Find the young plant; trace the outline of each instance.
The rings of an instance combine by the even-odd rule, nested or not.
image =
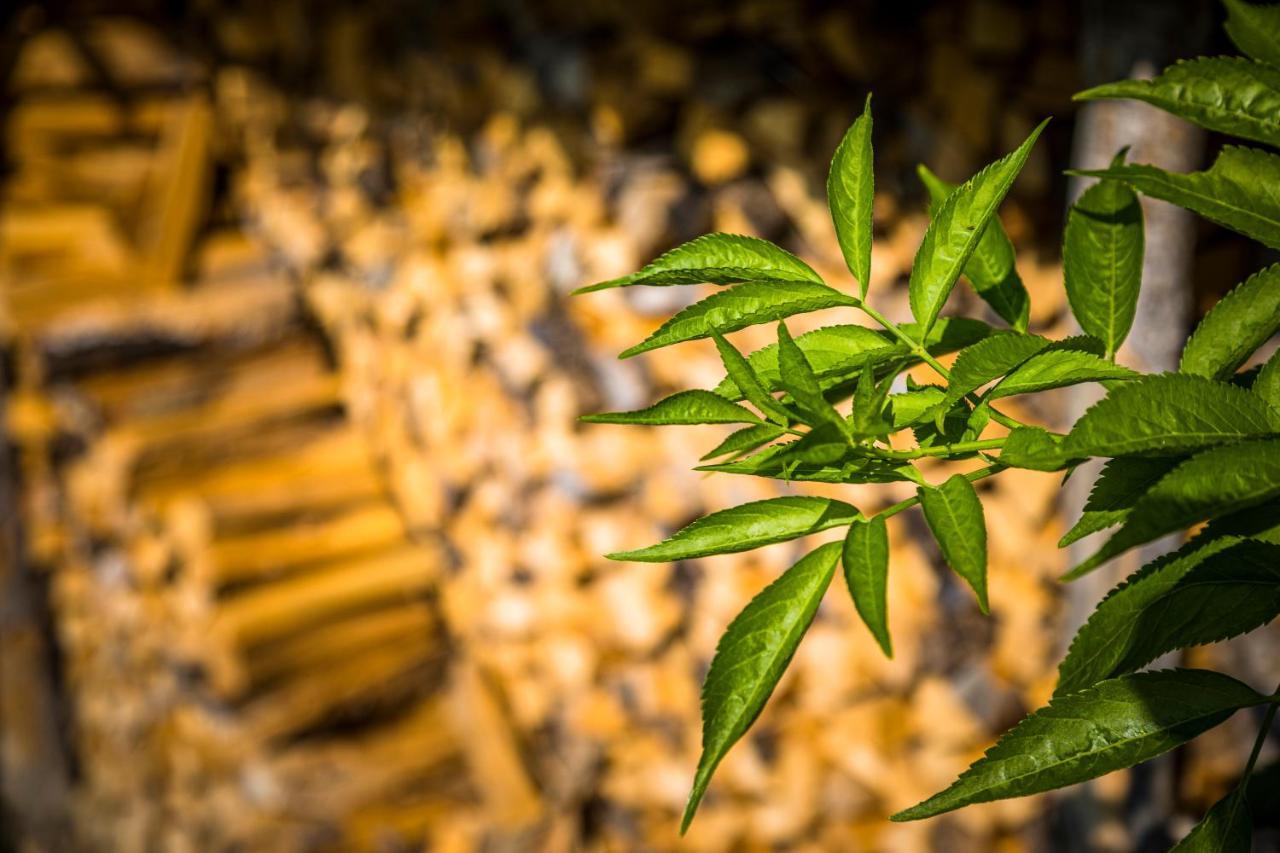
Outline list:
[[[946,790],[892,817],[915,821],[976,803],[1057,789],[1142,762],[1188,741],[1242,709],[1265,705],[1261,729],[1237,787],[1178,846],[1185,850],[1248,850],[1251,823],[1247,787],[1280,699],[1217,672],[1191,669],[1140,671],[1166,652],[1224,639],[1257,628],[1280,614],[1280,353],[1255,370],[1238,370],[1280,327],[1280,264],[1254,274],[1219,302],[1188,339],[1178,373],[1141,375],[1114,361],[1134,319],[1142,268],[1143,220],[1136,192],[1174,203],[1280,249],[1280,156],[1257,148],[1227,147],[1205,173],[1174,174],[1117,157],[1108,169],[1078,173],[1100,179],[1069,211],[1063,246],[1065,289],[1084,335],[1056,341],[1026,333],[1028,299],[996,212],[1044,127],[957,188],[921,168],[933,214],[909,278],[910,323],[895,324],[866,302],[872,258],[872,121],[869,101],[834,153],[826,189],[837,238],[857,289],[833,288],[802,260],[763,239],[710,234],[668,252],[634,274],[582,289],[710,283],[731,286],[681,311],[623,357],[699,338],[714,338],[727,374],[716,389],[680,392],[640,411],[587,416],[589,423],[651,424],[740,423],[698,470],[827,483],[914,482],[917,495],[869,515],[842,500],[781,496],[715,512],[645,549],[609,555],[618,560],[670,561],[735,552],[844,527],[845,537],[814,549],[755,597],[725,630],[703,688],[703,749],[680,830],[686,830],[719,762],[758,716],[801,640],[839,566],[859,614],[887,656],[892,650],[885,609],[889,562],[887,519],[918,505],[947,562],[987,610],[986,528],[975,482],[1012,467],[1069,474],[1085,458],[1107,459],[1079,522],[1060,541],[1061,548],[1091,533],[1116,528],[1103,546],[1064,577],[1077,578],[1129,549],[1209,521],[1183,548],[1140,569],[1106,596],[1070,645],[1052,702],[1020,722]],[[1077,98],[1138,98],[1219,132],[1280,146],[1280,9],[1227,0],[1229,35],[1250,58],[1197,59],[1177,64],[1152,81],[1126,81],[1088,90]],[[1085,382],[1100,382],[1108,393],[1061,436],[1001,413],[997,400]],[[962,275],[1010,329],[939,314]],[[783,320],[805,312],[842,307],[862,312],[883,329],[834,324],[793,338]],[[724,336],[732,331],[776,321],[777,343],[744,356]],[[926,457],[981,463],[940,483],[927,483],[914,463]],[[892,392],[902,371],[924,363],[940,382]],[[907,430],[915,440],[904,450],[889,439]],[[959,352],[949,369],[937,356]]]

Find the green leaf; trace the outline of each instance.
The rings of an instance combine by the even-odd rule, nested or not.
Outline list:
[[[834,573],[840,551],[840,543],[829,543],[808,554],[755,597],[727,628],[719,643],[702,690],[702,752],[681,826],[682,835],[687,830],[715,770],[731,746],[744,734],[763,708],[811,622]]]
[[[892,816],[895,821],[915,820],[934,816],[969,805],[1042,792],[1078,783],[1148,760],[1186,742],[1227,719],[1235,710],[1263,703],[1265,698],[1235,679],[1209,671],[1184,669],[1135,674],[1101,682],[1078,692],[1060,696],[1019,723],[946,790],[913,807]]]
[[[827,423],[847,434],[849,428],[844,419],[825,398],[821,387],[804,353],[796,344],[785,324],[780,322],[777,327],[779,365],[783,386],[799,407],[813,419],[813,424]]]
[[[1070,209],[1064,234],[1063,259],[1065,286],[1072,311],[1085,332],[1103,341],[1108,358],[1117,351],[1130,330],[1135,314],[1141,279],[1144,249],[1144,231],[1141,207],[1135,194],[1128,186],[1118,181],[1104,180],[1088,189]]]
[[[820,328],[794,338],[826,390],[847,379],[859,376],[864,365],[869,364],[876,369],[901,361],[911,365],[919,361],[908,349],[887,333],[856,325],[834,325]],[[943,318],[938,321],[927,337],[925,347],[933,355],[942,355],[970,345],[984,338],[992,332],[991,327],[980,321],[964,318]],[[748,355],[748,361],[765,388],[772,391],[780,390],[782,386],[778,367],[777,344],[770,344]],[[731,399],[742,399],[742,394],[730,378],[725,378],[716,389],[716,393]],[[907,336],[916,337],[916,324],[904,324],[900,327]]]
[[[1237,789],[1217,802],[1197,825],[1169,853],[1248,853],[1252,848],[1252,823],[1249,805],[1243,792]]]
[[[662,542],[639,550],[620,552],[607,555],[612,560],[648,562],[667,562],[749,550],[849,524],[860,517],[859,511],[847,503],[820,497],[788,496],[752,502],[716,512],[695,521]]]
[[[1280,195],[1270,191],[1280,184],[1280,156],[1254,149],[1226,145],[1208,170],[1184,174],[1168,172],[1149,165],[1121,165],[1102,170],[1070,171],[1070,175],[1099,177],[1122,181],[1145,195],[1173,203],[1197,213],[1218,224],[1248,236],[1272,248],[1280,248]]]
[[[1103,399],[1086,411],[1067,436],[1064,450],[1074,456],[1172,455],[1215,445],[1274,433],[1280,430],[1280,413],[1273,412],[1251,392],[1201,377],[1185,374],[1156,374],[1118,385]]]
[[[852,418],[852,434],[858,438],[883,436],[893,431],[892,426],[884,416],[884,410],[889,390],[896,377],[892,371],[877,387],[871,366],[867,365],[863,369],[853,403]]]
[[[985,227],[994,215],[1029,156],[1032,147],[1048,120],[1040,124],[1016,150],[988,166],[948,196],[937,209],[915,258],[909,281],[909,295],[912,314],[927,333],[980,241]]]
[[[935,411],[935,416],[968,394],[1017,367],[1050,345],[1050,341],[1040,336],[1007,331],[996,333],[961,351],[951,369],[947,394],[943,402]]]
[[[832,483],[880,483],[902,481],[920,482],[919,473],[909,464],[859,455],[860,451],[850,446],[844,433],[833,425],[825,424],[799,440],[771,446],[752,456],[730,462],[700,466],[695,470],[702,471],[760,476],[789,481],[806,481]]]
[[[1233,536],[1253,539],[1274,544],[1280,544],[1280,499],[1261,503],[1241,511],[1217,518],[1211,521],[1197,538]]]
[[[1063,548],[1091,534],[1123,522],[1128,516],[1137,500],[1160,479],[1180,463],[1184,457],[1122,457],[1108,460],[1095,482],[1080,519],[1059,541],[1058,547]]]
[[[739,454],[752,451],[780,437],[785,434],[784,430],[771,424],[758,424],[742,428],[733,432],[718,445],[702,457],[702,461],[730,454]]]
[[[1129,369],[1088,352],[1079,350],[1047,349],[1031,357],[1011,372],[993,388],[988,397],[993,400],[1020,394],[1035,392],[1087,382],[1132,379],[1140,375]]]
[[[1095,87],[1075,95],[1074,100],[1081,101],[1122,98],[1143,101],[1207,129],[1273,145],[1280,145],[1280,70],[1240,57],[1199,57],[1178,62],[1151,80],[1124,80]]]
[[[1060,667],[1055,695],[1075,692],[1109,677],[1134,640],[1134,616],[1157,600],[1179,580],[1207,558],[1233,547],[1243,540],[1237,536],[1210,537],[1202,535],[1195,538],[1177,550],[1163,555],[1140,568],[1108,593],[1077,632]]]
[[[1099,551],[1063,577],[1073,580],[1129,549],[1204,520],[1241,511],[1280,495],[1280,438],[1245,442],[1212,448],[1187,459],[1162,478],[1137,501],[1123,527],[1112,536]]]
[[[784,426],[788,425],[791,420],[790,414],[762,385],[746,358],[719,333],[713,332],[714,339],[723,364],[729,377],[748,400],[769,419]]]
[[[789,316],[839,306],[856,306],[857,300],[821,284],[797,282],[782,286],[767,282],[748,282],[717,293],[680,311],[666,322],[643,342],[622,352],[619,358],[628,358],[644,352],[681,342],[709,337],[715,332],[723,334],[757,324],[776,321]]]
[[[1280,8],[1273,4],[1256,5],[1245,0],[1223,0],[1229,14],[1224,26],[1233,43],[1244,53],[1256,60],[1274,65],[1280,65]]]
[[[1168,651],[1225,639],[1261,626],[1280,613],[1280,546],[1232,537],[1211,540],[1195,539],[1178,551],[1162,557],[1140,569],[1105,597],[1076,635],[1060,667],[1057,694],[1077,691],[1101,680],[1137,670]]]
[[[587,423],[653,425],[682,425],[724,423],[743,423],[760,424],[761,419],[744,407],[728,401],[712,392],[703,390],[691,390],[676,393],[645,409],[627,412],[602,413],[583,416],[579,419]]]
[[[913,389],[906,392],[890,395],[888,405],[892,420],[892,427],[897,430],[932,420],[932,411],[945,400],[946,390],[940,386],[930,385]]]
[[[999,459],[1000,463],[1009,467],[1049,472],[1061,470],[1078,464],[1081,460],[1064,452],[1064,436],[1052,433],[1038,427],[1017,427],[1010,432],[1001,448]]]
[[[1259,397],[1273,409],[1280,411],[1280,350],[1276,351],[1264,364],[1256,379],[1252,388],[1252,393]]]
[[[810,267],[794,255],[767,241],[758,238],[732,234],[714,233],[699,237],[667,252],[635,273],[578,289],[575,295],[618,287],[641,285],[676,285],[706,283],[725,284],[748,282],[788,283],[795,282],[823,283],[821,277]]]
[[[819,328],[796,337],[794,341],[804,354],[814,374],[823,380],[844,378],[859,375],[863,366],[868,364],[877,368],[909,353],[907,349],[898,343],[887,333],[856,325],[833,325]],[[782,382],[778,364],[778,347],[774,342],[752,353],[746,358],[765,389],[772,391],[781,390]],[[731,377],[726,377],[715,390],[719,394],[731,399],[741,398],[743,394]]]
[[[1254,351],[1280,329],[1280,263],[1257,272],[1232,290],[1215,305],[1198,325],[1184,347],[1179,372],[1199,375],[1221,380],[1229,379]]]
[[[987,586],[987,550],[985,521],[981,503],[971,482],[958,473],[936,488],[926,486],[917,490],[925,518],[937,541],[944,557],[950,567],[969,584],[975,593],[982,613],[988,613]]]
[[[886,657],[892,658],[892,645],[887,622],[887,580],[889,553],[889,541],[884,517],[877,515],[869,520],[855,522],[850,527],[843,544],[842,559],[844,574],[849,591],[860,616],[876,640]]]
[[[997,216],[992,216],[984,230],[978,244],[963,270],[963,275],[969,280],[975,291],[1001,317],[1008,322],[1018,331],[1026,331],[1029,317],[1029,297],[1016,269],[1014,248]],[[930,195],[931,211],[943,203],[948,195],[956,189],[955,185],[943,181],[923,165],[917,165],[917,173]]]
[[[871,96],[868,94],[862,115],[853,122],[834,153],[827,180],[828,201],[841,250],[848,268],[859,283],[861,296],[865,298],[868,290],[871,264],[874,182],[872,135]]]

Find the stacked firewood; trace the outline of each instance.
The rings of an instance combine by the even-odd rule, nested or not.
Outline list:
[[[620,362],[613,357],[698,294],[687,288],[566,298],[577,285],[627,272],[674,243],[712,229],[779,237],[834,282],[845,279],[817,173],[803,162],[818,117],[803,103],[761,98],[740,121],[696,103],[680,119],[676,158],[635,152],[664,109],[693,85],[687,48],[637,36],[621,47],[644,73],[597,78],[588,123],[541,115],[534,72],[486,50],[474,51],[474,73],[451,74],[453,57],[417,55],[399,84],[423,89],[388,116],[344,100],[290,98],[252,67],[264,30],[228,13],[217,36],[246,63],[202,69],[135,21],[94,24],[93,63],[57,28],[29,39],[17,64],[2,221],[3,330],[15,371],[6,420],[20,453],[28,559],[47,573],[77,756],[76,827],[85,846],[106,849],[607,849],[670,848],[698,749],[698,685],[720,632],[746,601],[813,542],[674,565],[608,563],[600,554],[649,544],[708,510],[784,493],[837,494],[869,511],[907,496],[909,486],[808,488],[688,470],[723,434],[714,426],[650,431],[575,423],[585,411],[636,408],[668,391],[714,385],[722,373],[713,346],[687,345]],[[980,616],[910,512],[895,520],[889,606],[896,657],[885,661],[837,584],[754,733],[731,752],[685,845],[690,849],[1013,849],[1032,838],[1039,800],[992,803],[931,824],[889,825],[884,816],[942,787],[1000,732],[1051,692],[1060,634],[1055,477],[1012,470],[984,487],[991,538],[991,619]],[[878,196],[873,294],[889,317],[906,319],[905,277],[927,220],[890,182]],[[1025,247],[1034,211],[1017,198],[1004,209],[1040,332],[1063,334],[1064,300],[1056,263]],[[975,123],[986,102],[956,112],[937,146],[946,178],[962,178],[973,154],[1003,143]],[[360,19],[347,12],[330,39],[358,92],[382,85],[361,75]],[[939,53],[936,84],[979,72],[958,47]],[[98,93],[90,71],[105,66],[128,97]],[[914,153],[903,134],[885,136],[890,165]],[[748,349],[768,343],[770,328],[735,336]],[[1001,56],[1018,49],[998,40],[969,50]],[[1051,424],[1061,414],[1050,406],[1018,411]],[[1098,790],[1112,804],[1125,794],[1119,777]],[[861,56],[824,41],[855,73]],[[1207,795],[1221,777],[1205,772],[1194,795]],[[823,29],[857,34],[839,13]],[[956,310],[986,310],[960,291]],[[1043,187],[1047,160],[1027,173]]]

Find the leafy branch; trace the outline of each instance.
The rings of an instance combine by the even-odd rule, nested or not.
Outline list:
[[[1228,145],[1207,171],[1182,175],[1127,161],[1122,150],[1107,169],[1078,173],[1099,179],[1069,211],[1063,242],[1064,288],[1083,335],[1056,341],[1028,332],[1029,300],[997,213],[1043,129],[957,187],[922,166],[917,170],[931,200],[931,219],[914,261],[907,290],[913,322],[895,324],[869,303],[874,175],[870,96],[833,155],[826,188],[835,232],[852,281],[831,284],[795,255],[759,238],[712,233],[675,248],[635,273],[581,289],[712,284],[726,287],[683,309],[622,358],[697,339],[714,339],[726,376],[714,389],[682,391],[638,411],[587,416],[588,422],[648,425],[731,423],[739,428],[705,455],[699,470],[823,484],[914,482],[917,494],[872,512],[832,498],[783,496],[713,512],[653,546],[609,555],[611,559],[658,562],[732,553],[843,528],[843,538],[815,548],[755,597],[728,627],[711,662],[703,691],[703,748],[681,829],[687,829],[719,763],[764,707],[841,566],[854,606],[885,655],[892,655],[886,596],[891,561],[887,522],[918,506],[946,562],[987,610],[986,520],[975,483],[1011,468],[1068,473],[1087,458],[1107,459],[1082,516],[1059,547],[1111,529],[1103,547],[1065,575],[1074,579],[1138,545],[1208,522],[1184,547],[1139,569],[1104,598],[1070,645],[1053,700],[1011,730],[949,788],[892,818],[913,821],[985,801],[1052,790],[1138,763],[1186,742],[1244,708],[1268,705],[1239,786],[1207,814],[1178,849],[1247,850],[1251,826],[1246,791],[1280,701],[1224,674],[1201,670],[1142,671],[1166,652],[1228,639],[1280,616],[1280,353],[1252,371],[1241,369],[1280,328],[1280,264],[1257,272],[1221,300],[1190,335],[1177,373],[1142,375],[1117,361],[1133,321],[1141,282],[1144,235],[1140,194],[1172,202],[1275,248],[1280,248],[1280,155]],[[1178,64],[1151,81],[1125,81],[1088,90],[1078,99],[1137,98],[1215,131],[1280,145],[1280,8],[1227,0],[1229,36],[1250,58],[1199,59]],[[997,411],[994,401],[1083,383],[1102,383],[1107,394],[1061,436]],[[794,337],[784,321],[803,313],[851,307],[879,326],[831,325]],[[940,313],[962,278],[1007,327]],[[763,323],[776,323],[777,342],[745,355],[726,336]],[[914,463],[927,459],[983,465],[929,484]],[[924,363],[944,384],[924,386],[903,373]],[[987,434],[993,422],[1008,434]]]

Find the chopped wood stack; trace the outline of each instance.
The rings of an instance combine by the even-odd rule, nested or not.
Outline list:
[[[30,38],[20,58],[6,140],[13,165],[0,218],[5,336],[16,369],[7,427],[20,449],[29,558],[48,573],[80,768],[76,822],[85,846],[127,850],[388,848],[553,850],[670,848],[698,750],[698,684],[722,629],[747,600],[812,542],[676,565],[608,563],[600,554],[647,544],[710,509],[792,491],[839,495],[869,510],[907,496],[906,487],[805,488],[690,472],[695,459],[722,436],[712,427],[652,431],[575,423],[586,410],[635,408],[662,393],[719,381],[714,347],[690,345],[619,363],[613,356],[694,296],[686,288],[565,298],[576,285],[627,272],[676,241],[710,229],[782,235],[824,275],[844,279],[820,184],[796,159],[810,116],[787,101],[760,102],[740,126],[692,108],[684,164],[628,151],[645,110],[689,89],[689,54],[676,43],[638,40],[640,98],[604,98],[623,78],[602,79],[590,127],[540,119],[523,94],[538,90],[530,70],[481,50],[475,90],[450,75],[447,60],[421,55],[406,79],[434,83],[427,111],[407,101],[390,121],[335,99],[292,100],[244,65],[203,74],[138,23],[95,24],[101,54],[90,64],[59,29]],[[991,533],[991,619],[980,617],[911,513],[895,521],[889,606],[896,656],[886,662],[836,585],[753,735],[732,751],[684,845],[699,851],[788,845],[803,849],[1016,849],[1028,840],[1039,801],[992,803],[931,824],[889,825],[884,816],[942,787],[1000,731],[1049,695],[1058,648],[1056,479],[1010,470],[984,492]],[[891,318],[908,314],[903,283],[926,219],[881,193],[872,287]],[[1060,335],[1064,301],[1057,266],[1028,252],[1020,260],[1038,330]],[[461,114],[498,104],[474,134],[440,130],[449,103]],[[93,92],[88,69],[103,64],[131,89],[126,99]],[[225,17],[230,55],[257,50],[241,20]],[[1028,231],[1024,207],[1006,206],[1014,239]],[[767,343],[766,328],[737,336],[745,348]],[[1052,421],[1054,410],[1014,413]],[[960,309],[985,310],[961,293]]]

